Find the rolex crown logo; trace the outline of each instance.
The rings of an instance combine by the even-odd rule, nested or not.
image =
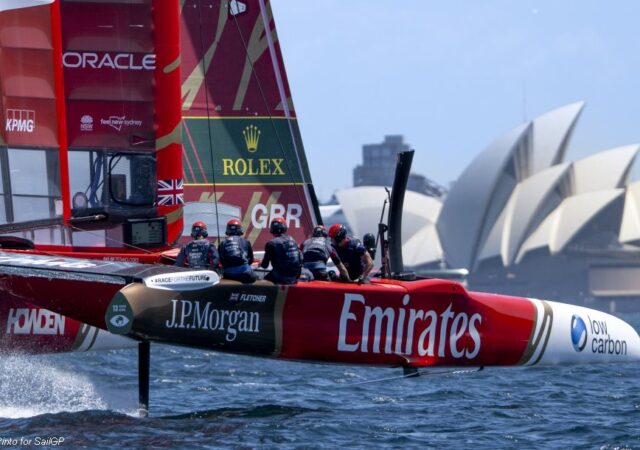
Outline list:
[[[246,145],[248,151],[252,153],[256,152],[258,147],[261,132],[257,127],[253,125],[248,125],[243,131],[243,133]]]

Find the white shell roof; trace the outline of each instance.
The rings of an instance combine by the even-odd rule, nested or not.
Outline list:
[[[546,211],[550,212],[560,200],[552,195],[558,184],[562,182],[568,172],[571,164],[565,163],[544,170],[518,184],[504,210],[487,240],[478,260],[500,255],[505,266],[509,266],[513,263],[519,249],[523,242],[539,223],[545,218],[540,216]],[[556,202],[550,206],[549,202]]]
[[[476,264],[483,260],[502,255],[503,239],[506,218],[508,214],[507,211],[513,208],[512,204],[513,195],[496,221],[493,227],[476,259]]]
[[[587,193],[566,198],[553,213],[549,215],[528,239],[522,245],[515,262],[519,263],[528,252],[537,249],[547,246],[551,254],[556,254],[562,251],[590,220],[624,193],[624,189],[613,189]]]
[[[611,189],[623,187],[626,182],[629,171],[640,148],[639,144],[614,148],[600,152],[575,162],[573,168],[573,174],[575,190],[576,195],[604,189]]]
[[[366,233],[377,234],[377,227],[380,220],[384,201],[387,197],[384,187],[374,186],[367,186],[337,190],[336,196],[341,205],[346,218],[353,233],[360,238]],[[403,243],[427,225],[433,226],[437,220],[442,204],[435,198],[407,190],[404,201],[402,231]],[[386,224],[389,208],[388,203],[383,220]]]
[[[584,106],[584,102],[576,102],[540,116],[528,123],[517,127],[492,143],[469,164],[454,185],[442,204],[430,196],[418,201],[415,193],[407,193],[403,226],[403,252],[407,266],[418,266],[444,259],[450,267],[464,267],[474,270],[482,260],[499,257],[505,267],[520,263],[529,251],[546,247],[552,255],[562,252],[590,221],[625,193],[624,209],[613,213],[622,215],[619,236],[619,242],[640,245],[640,182],[626,186],[631,168],[640,149],[640,145],[623,146],[601,152],[572,163],[563,161],[573,131]],[[375,231],[386,192],[380,186],[339,191],[337,195],[350,225],[357,235]]]
[[[525,180],[562,162],[575,124],[584,106],[584,102],[577,102],[541,115],[528,124],[517,127],[496,141],[485,150],[469,165],[455,184],[445,201],[438,225],[438,229],[447,260],[453,267],[475,267],[479,260],[500,254],[505,265],[512,262],[521,243],[529,231],[529,224],[536,221],[535,212],[543,209],[545,195],[537,195],[534,191],[543,184],[540,180],[533,182],[532,187],[515,185],[519,181]],[[537,201],[535,211],[527,211],[524,218],[520,211],[527,206],[525,201]],[[510,199],[515,189],[524,190],[525,202]],[[507,234],[501,233],[505,226],[509,231],[513,225],[514,229]],[[519,210],[504,211],[508,205]],[[553,177],[556,171],[542,176]],[[507,173],[510,166],[514,168],[512,174]]]
[[[625,196],[624,207],[619,237],[620,243],[631,243],[636,244],[640,242],[640,181],[628,185]]]
[[[503,172],[511,161],[520,144],[527,136],[529,125],[525,124],[512,130],[493,143],[472,161],[453,186],[446,198],[437,224],[437,228],[448,263],[454,267],[472,267],[476,252],[481,244],[480,240],[484,230],[490,229],[494,223],[488,223],[488,211],[491,207],[498,212],[504,205],[496,205],[495,197],[507,200],[509,193],[502,192],[498,187],[503,179]]]
[[[321,205],[319,206],[323,219],[331,216],[339,212],[342,212],[342,206],[338,204],[339,205]]]
[[[403,243],[403,261],[406,266],[418,266],[440,261],[444,258],[437,231],[434,225],[427,225]]]
[[[533,143],[534,149],[531,155],[531,167],[530,174],[534,174],[544,170],[563,161],[572,132],[581,112],[584,107],[584,102],[581,101],[553,110],[534,119],[533,124]]]

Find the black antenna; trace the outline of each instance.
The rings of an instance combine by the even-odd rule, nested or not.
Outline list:
[[[394,181],[391,195],[388,222],[389,236],[389,269],[392,277],[400,279],[415,279],[415,274],[409,273],[404,274],[404,268],[402,252],[402,237],[401,233],[402,223],[402,213],[406,188],[410,172],[414,151],[412,150],[398,153],[398,156]]]
[[[388,241],[386,238],[386,233],[388,230],[388,226],[383,221],[384,216],[387,204],[390,200],[391,196],[391,192],[386,186],[385,188],[384,188],[388,197],[384,199],[381,215],[378,226],[378,231],[375,244],[377,249],[378,242],[380,242],[381,260],[381,278],[390,278],[390,272],[388,256]]]

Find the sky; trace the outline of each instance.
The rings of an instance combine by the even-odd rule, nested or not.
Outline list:
[[[457,1],[396,0],[271,0],[284,60],[314,185],[321,201],[328,201],[335,189],[353,186],[352,169],[362,162],[362,145],[382,142],[386,134],[401,134],[416,152],[412,169],[447,187],[485,147],[515,126],[553,109],[581,100],[586,102],[566,157],[574,160],[602,150],[640,142],[640,40],[637,23],[640,13],[640,1],[620,0],[613,2],[582,0],[544,1],[510,0]]]

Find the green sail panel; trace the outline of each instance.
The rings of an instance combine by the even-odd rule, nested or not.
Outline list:
[[[186,182],[190,184],[212,183],[221,184],[282,184],[305,183],[310,177],[306,160],[303,153],[299,162],[296,153],[295,148],[302,148],[299,132],[295,134],[297,141],[294,147],[287,120],[279,118],[185,118],[183,139],[184,147],[184,155],[183,162]],[[215,150],[210,149],[211,142],[215,142]]]

